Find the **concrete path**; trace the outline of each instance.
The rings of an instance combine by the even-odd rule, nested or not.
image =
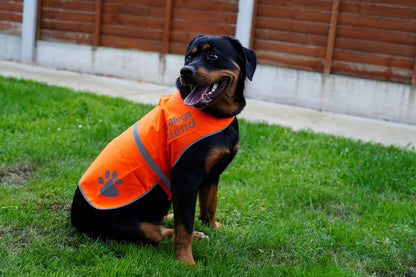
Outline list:
[[[305,129],[309,129],[315,132],[321,132],[368,142],[380,143],[386,145],[394,145],[404,148],[416,150],[416,126],[382,121],[364,118],[317,111],[308,109],[248,99],[246,107],[239,117],[256,122],[265,122],[289,127],[296,131]],[[156,104],[161,95],[174,93],[175,86],[163,86],[135,81],[73,72],[65,70],[61,70],[0,60],[0,75],[5,76],[35,80],[49,84],[67,87],[80,91],[88,91],[104,95],[123,97],[137,102],[149,104]]]

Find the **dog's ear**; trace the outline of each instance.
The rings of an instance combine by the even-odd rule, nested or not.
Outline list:
[[[223,36],[227,39],[232,43],[234,47],[240,54],[243,60],[242,62],[244,67],[244,71],[247,77],[251,82],[256,68],[257,62],[257,57],[254,51],[243,46],[241,44],[239,41],[228,36]]]
[[[254,51],[250,49],[243,47],[243,50],[245,54],[246,58],[246,73],[247,77],[251,82],[256,68],[257,62],[257,57]]]

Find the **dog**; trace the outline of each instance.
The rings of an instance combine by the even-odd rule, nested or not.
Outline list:
[[[235,116],[241,112],[246,103],[243,92],[246,77],[251,81],[257,65],[257,58],[255,52],[242,46],[237,40],[227,36],[218,36],[197,35],[190,42],[186,51],[184,65],[176,82],[178,92],[168,96],[162,96],[157,106],[150,112],[107,145],[83,175],[74,194],[71,210],[71,222],[80,231],[94,237],[130,242],[148,243],[156,245],[165,237],[174,236],[175,253],[179,261],[195,266],[192,250],[193,237],[205,238],[204,234],[193,230],[197,198],[199,198],[199,220],[217,229],[222,225],[215,221],[217,202],[217,188],[220,175],[236,155],[239,139],[238,121]],[[172,204],[174,213],[168,217],[174,219],[174,229],[165,228],[162,224]]]

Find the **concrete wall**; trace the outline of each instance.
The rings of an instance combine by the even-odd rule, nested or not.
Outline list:
[[[416,108],[415,99],[416,89],[410,85],[335,75],[325,75],[320,73],[269,66],[259,64],[252,83],[247,80],[247,97],[285,104],[300,106],[320,110],[361,116],[416,125]],[[136,80],[168,85],[174,85],[179,70],[183,63],[183,57],[176,55],[162,55],[158,53],[133,50],[128,50],[100,47],[95,48],[91,46],[48,41],[36,41],[34,63],[50,67],[66,69],[83,72],[116,76]],[[21,61],[21,37],[14,35],[0,34],[0,57],[5,59]]]
[[[410,85],[390,82],[330,74],[326,75],[322,73],[260,65],[257,70],[252,83],[248,84],[247,89],[247,96],[252,98],[310,108],[319,110],[354,115],[385,120],[412,124],[416,124],[416,106],[415,101],[416,91],[416,87]]]
[[[6,34],[0,33],[0,58],[11,60],[16,60],[20,61],[21,59],[21,36],[16,35]]]

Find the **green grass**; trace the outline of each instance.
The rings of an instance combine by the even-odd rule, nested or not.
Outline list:
[[[33,276],[397,276],[416,276],[416,155],[414,151],[364,143],[306,131],[294,132],[287,128],[241,122],[241,148],[236,158],[222,176],[219,189],[218,220],[223,223],[223,229],[213,230],[196,222],[196,229],[201,230],[210,236],[210,240],[195,240],[192,246],[197,268],[189,268],[175,260],[172,239],[167,239],[156,247],[95,240],[77,232],[70,224],[70,205],[77,182],[86,168],[107,143],[152,108],[121,99],[74,92],[68,89],[33,82],[0,77],[0,276],[28,275]]]

